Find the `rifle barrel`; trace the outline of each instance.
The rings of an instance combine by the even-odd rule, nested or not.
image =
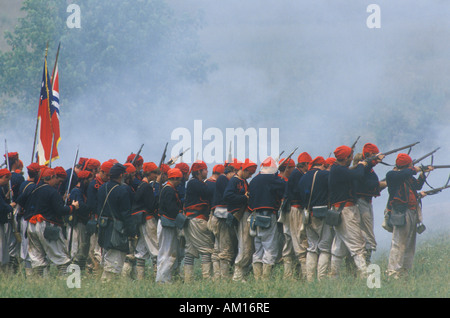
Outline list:
[[[430,156],[436,152],[441,148],[439,147],[434,150],[421,157],[417,159],[413,160],[413,165],[414,165],[426,158]]]
[[[418,144],[420,142],[416,142],[412,144],[411,144],[398,148],[385,152],[381,153],[384,155],[389,155],[397,152],[402,150],[410,148]],[[368,162],[370,162],[377,159],[377,155],[375,155],[369,158],[365,159]]]
[[[404,147],[397,148],[393,150],[386,152],[382,153],[385,155],[389,155],[396,152],[406,149],[410,148],[416,145],[421,142],[415,142],[415,143],[407,145],[408,146],[402,146]]]
[[[132,164],[134,165],[135,161],[137,160],[140,155],[141,152],[144,145],[145,144],[142,144],[136,155],[133,159],[131,163]]]
[[[351,148],[354,149],[355,148],[357,143],[359,140],[361,136],[358,136],[355,142],[353,143]]]
[[[285,162],[290,159],[295,152],[298,148],[297,146],[289,155],[289,156],[284,159],[278,166],[278,168],[282,166],[284,163]]]
[[[70,189],[71,184],[74,172],[75,167],[78,157],[79,150],[79,146],[78,145],[74,161],[71,172],[69,179],[68,185],[65,194],[66,194],[65,199],[64,205],[66,206],[67,204],[68,196]]]
[[[169,142],[167,142],[164,149],[159,165],[160,169],[165,160],[166,154],[168,143]]]

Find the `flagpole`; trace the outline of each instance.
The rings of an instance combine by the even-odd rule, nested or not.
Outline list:
[[[52,142],[50,154],[49,164],[49,168],[51,168],[52,157],[53,153],[54,141],[54,134],[52,131]]]
[[[60,48],[60,41],[58,47],[55,61],[52,73],[51,82],[52,83],[53,83],[55,72],[58,60]]]
[[[39,124],[39,106],[38,108],[38,113],[36,123],[34,139],[33,148],[31,156],[31,163],[35,162],[34,161],[34,157],[36,144],[38,128]],[[49,41],[47,41],[45,52],[45,59],[46,61],[47,57]]]

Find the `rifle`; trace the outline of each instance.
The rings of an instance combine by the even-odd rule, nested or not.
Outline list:
[[[430,166],[434,168],[432,169],[439,169],[446,168],[450,168],[450,165],[432,165]],[[426,166],[422,165],[422,167],[426,168]]]
[[[351,149],[354,150],[356,146],[356,145],[359,140],[361,136],[358,136],[354,143],[352,144]]]
[[[136,155],[133,159],[131,163],[133,166],[135,162],[137,160],[140,155],[141,152],[144,145],[145,144],[142,144]],[[131,154],[133,154],[132,152]]]
[[[424,192],[428,195],[433,195],[438,193],[445,189],[450,188],[450,174],[449,177],[447,180],[447,181],[444,186],[437,188],[435,188]]]
[[[437,148],[429,153],[428,153],[425,155],[417,159],[413,160],[413,166],[424,159],[432,155],[438,150],[441,148],[439,147]]]
[[[74,170],[78,157],[79,150],[79,146],[77,146],[76,156],[75,157],[68,183],[67,189],[65,193],[65,198],[64,207],[65,205],[66,207],[69,194],[70,187],[72,180],[74,172]],[[73,238],[73,225],[70,225],[70,231],[69,238],[68,247],[69,257],[71,253],[72,242]],[[74,220],[73,216],[70,216],[69,218],[70,221]],[[70,219],[71,217],[73,218],[71,219]]]
[[[228,163],[229,165],[232,161],[232,154],[231,150],[232,142],[230,141],[229,151],[228,156]]]
[[[164,149],[159,165],[159,168],[161,168],[163,163],[164,163],[166,156],[167,149],[168,143],[169,142],[167,142]]]
[[[7,219],[13,231],[15,237],[18,242],[21,243],[22,239],[16,222],[15,221],[15,217],[18,211],[18,209],[14,209],[13,213],[8,213]],[[5,138],[5,160],[7,168],[11,172],[10,167],[9,161],[7,144],[7,140]],[[9,192],[10,202],[13,203],[13,197],[12,188],[11,177],[9,180]]]
[[[397,148],[380,154],[385,156],[386,156],[397,152],[402,150],[410,148],[410,149],[414,146],[418,144],[420,142],[416,142],[412,144],[411,144],[398,148]],[[375,155],[365,159],[365,161],[369,163],[374,160],[377,160],[379,154]]]
[[[289,160],[298,148],[297,146],[289,155],[290,156],[286,157],[281,163],[280,162],[277,168],[279,169],[287,160]]]
[[[278,162],[284,152],[284,149],[275,160],[277,162]]]
[[[179,158],[183,156],[190,148],[189,146],[186,150],[180,152],[179,155],[176,156],[171,158],[166,164],[170,166],[174,164],[178,159]]]

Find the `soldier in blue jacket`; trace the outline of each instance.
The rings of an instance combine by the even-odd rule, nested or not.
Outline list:
[[[53,169],[49,168],[44,168],[40,173],[41,182],[38,183],[31,194],[29,205],[30,211],[30,216],[27,220],[29,221],[27,232],[29,243],[29,254],[31,261],[32,267],[37,275],[42,275],[45,268],[49,265],[49,261],[56,265],[61,275],[66,274],[66,270],[71,260],[67,248],[67,238],[63,227],[64,225],[63,217],[71,214],[79,208],[79,203],[75,200],[68,206],[66,206],[56,188],[59,181]]]
[[[231,267],[237,253],[237,238],[233,224],[228,224],[227,220],[229,216],[226,203],[223,197],[226,188],[229,181],[235,174],[235,169],[232,165],[228,165],[224,168],[224,172],[216,179],[215,189],[211,204],[212,217],[211,215],[210,220],[211,224],[215,219],[215,223],[210,227],[215,237],[215,244],[213,256],[213,263],[214,277],[224,279],[229,279],[231,274]]]
[[[89,218],[90,212],[87,202],[87,189],[89,184],[93,178],[93,173],[87,170],[83,170],[78,173],[78,184],[74,187],[70,193],[70,201],[79,201],[79,209],[74,213],[67,229],[68,239],[70,253],[73,263],[74,263],[80,266],[81,270],[85,270],[86,262],[88,258],[90,244],[89,241],[90,238],[86,230],[86,225]]]
[[[363,178],[361,180],[357,180],[355,186],[356,204],[360,212],[361,220],[361,229],[364,235],[366,242],[366,259],[368,264],[370,263],[371,255],[376,250],[377,244],[374,232],[374,217],[373,212],[372,199],[379,196],[381,191],[386,187],[386,181],[379,181],[378,177],[374,169],[375,165],[385,157],[380,152],[377,146],[371,143],[366,143],[363,147],[362,158],[367,159],[379,154],[379,159],[369,162],[365,169]]]
[[[355,181],[363,179],[365,166],[367,166],[367,162],[362,161],[353,169],[348,169],[353,159],[353,149],[345,145],[337,148],[334,153],[337,160],[331,167],[329,175],[329,186],[330,204],[332,209],[340,211],[340,223],[334,225],[335,234],[332,246],[331,271],[331,277],[338,277],[344,257],[349,253],[353,259],[360,277],[365,277],[367,274],[367,268],[365,256],[365,239],[361,230],[361,220],[359,210],[356,204],[355,188],[354,187]]]
[[[248,210],[248,200],[249,196],[247,179],[249,179],[256,171],[257,165],[248,159],[246,159],[245,162],[241,163],[238,172],[229,180],[223,196],[224,201],[227,205],[227,210],[229,214],[229,224],[236,228],[238,244],[238,252],[235,260],[235,264],[233,278],[234,281],[243,281],[247,268],[252,264],[252,256],[254,252],[254,241],[250,234],[250,226],[248,220],[250,213]]]
[[[9,249],[5,226],[8,221],[8,214],[11,214],[16,204],[15,202],[8,203],[8,200],[6,198],[6,194],[3,190],[4,186],[8,185],[9,181],[11,177],[11,172],[7,169],[0,169],[0,270],[9,263],[10,258],[9,253]]]
[[[250,225],[256,233],[254,239],[255,251],[252,258],[254,276],[256,280],[263,279],[268,280],[271,275],[272,269],[279,254],[280,245],[279,241],[280,237],[277,224],[277,212],[279,207],[279,203],[284,193],[285,187],[285,181],[274,173],[268,172],[263,170],[253,178],[249,185],[249,210],[252,211],[252,216],[253,220]],[[262,166],[274,166],[276,169],[276,162],[270,157],[263,162]]]
[[[424,169],[421,167],[414,167],[410,156],[401,152],[397,157],[396,162],[396,167],[385,175],[389,193],[388,210],[390,214],[390,221],[393,227],[392,240],[387,272],[390,277],[397,279],[408,274],[408,272],[412,267],[415,251],[417,229],[417,225],[421,220],[421,198],[427,195],[424,191],[420,191],[425,181],[425,177],[424,173],[433,170],[431,166]],[[417,179],[413,176],[421,172]]]
[[[205,280],[211,278],[212,270],[212,261],[211,257],[214,249],[214,238],[213,234],[207,227],[210,211],[210,191],[204,181],[207,176],[208,170],[205,162],[198,160],[193,163],[191,167],[192,178],[187,182],[184,206],[184,213],[190,219],[184,228],[184,232],[186,241],[186,249],[184,262],[185,282],[191,281],[193,277],[194,263],[194,258],[201,257],[202,276]]]
[[[182,172],[177,168],[171,168],[167,173],[168,181],[160,191],[159,200],[159,212],[160,218],[158,222],[158,238],[159,248],[157,262],[156,282],[163,283],[170,283],[180,264],[180,250],[179,229],[176,227],[175,220],[178,214],[183,212],[183,207],[177,189],[183,177]]]
[[[308,244],[306,260],[306,277],[308,281],[312,281],[316,275],[318,280],[322,279],[326,276],[331,260],[331,247],[333,239],[333,232],[331,226],[325,223],[324,214],[328,209],[328,182],[329,172],[325,167],[326,162],[323,157],[319,156],[311,161],[309,170],[300,180],[298,185],[299,191],[299,197],[302,207],[304,205],[305,215],[309,215],[309,220],[305,225]]]
[[[104,264],[103,268],[102,281],[108,281],[121,273],[125,260],[126,255],[129,251],[129,242],[128,238],[137,235],[133,231],[131,216],[131,202],[129,190],[127,190],[127,186],[122,184],[125,172],[127,167],[117,162],[110,170],[110,180],[102,185],[98,191],[98,203],[97,210],[99,226],[98,237],[99,244],[103,249],[103,256]]]

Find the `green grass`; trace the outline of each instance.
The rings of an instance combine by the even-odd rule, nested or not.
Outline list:
[[[25,279],[21,273],[14,275],[0,274],[0,297],[5,298],[142,298],[223,298],[231,299],[248,298],[362,298],[446,298],[450,296],[449,288],[450,274],[448,265],[450,260],[450,240],[448,234],[440,234],[428,239],[417,246],[413,270],[407,278],[396,280],[388,280],[384,274],[387,265],[388,251],[379,255],[373,262],[381,267],[381,288],[367,288],[366,280],[358,279],[346,273],[336,280],[328,279],[318,282],[307,283],[302,281],[287,281],[282,278],[282,264],[274,268],[273,277],[269,282],[256,281],[250,275],[245,283],[228,281],[204,281],[200,279],[199,264],[196,263],[196,280],[186,285],[180,280],[176,280],[171,284],[157,284],[149,277],[142,281],[133,281],[124,277],[106,284],[102,284],[97,276],[83,274],[81,280],[81,288],[68,288],[65,279],[55,277],[55,272],[51,270],[50,277],[43,279]]]

